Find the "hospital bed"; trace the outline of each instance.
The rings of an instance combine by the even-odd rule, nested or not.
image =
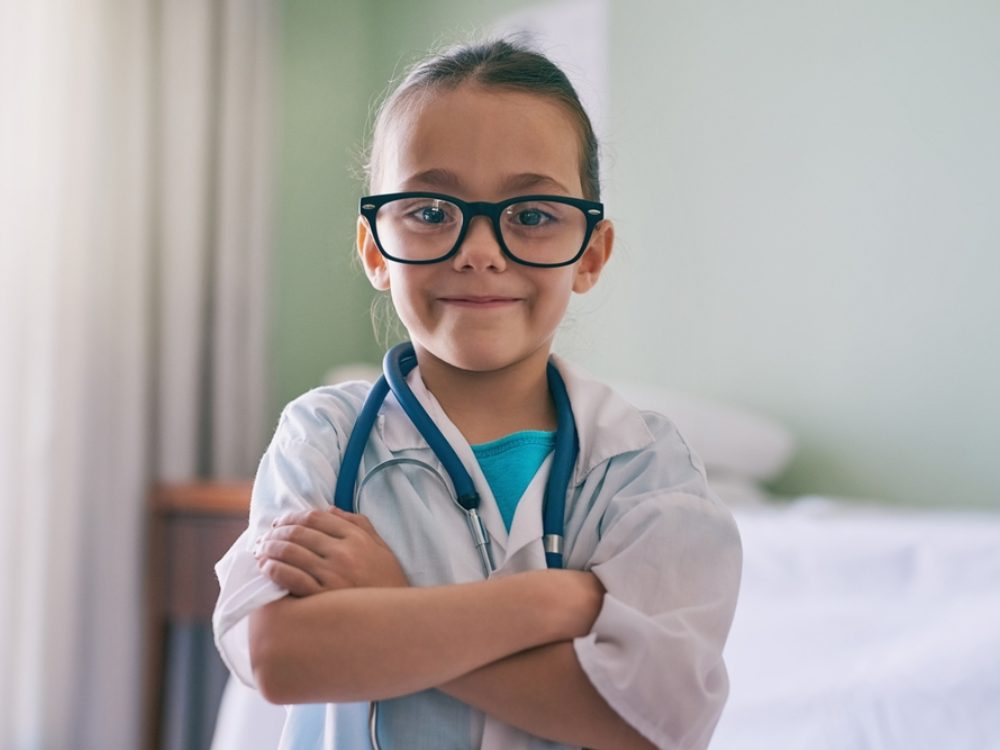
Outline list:
[[[904,510],[855,501],[808,497],[772,507],[735,509],[744,545],[744,579],[726,654],[731,680],[731,695],[712,744],[714,750],[761,750],[768,748],[827,750],[988,750],[1000,748],[1000,514]]]
[[[762,488],[767,481],[783,471],[793,452],[793,440],[780,426],[758,415],[687,397],[621,384],[619,389],[636,404],[671,415],[707,465],[710,483],[734,512],[744,545],[743,582],[726,654],[731,683],[730,698],[712,742],[711,750],[1000,750],[1000,513],[905,509],[872,501],[812,496],[777,500]],[[229,685],[212,750],[273,748],[280,725],[280,708],[262,707],[255,693]]]

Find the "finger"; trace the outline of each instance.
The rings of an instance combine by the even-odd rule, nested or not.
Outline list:
[[[319,583],[307,573],[295,567],[274,559],[265,559],[260,565],[261,571],[278,586],[287,590],[292,594],[300,597],[312,595],[323,590]]]
[[[300,526],[314,529],[320,531],[329,536],[344,538],[356,532],[357,526],[347,519],[343,511],[332,513],[329,509],[319,510],[311,510],[287,514],[276,519],[275,529],[287,526]]]
[[[268,541],[280,541],[294,543],[309,550],[320,557],[328,556],[331,545],[336,542],[342,540],[348,535],[343,532],[330,534],[325,531],[300,525],[292,525],[288,526],[280,526],[262,535],[261,544]],[[357,529],[350,533],[356,533]]]
[[[331,511],[356,527],[364,531],[377,540],[384,546],[386,546],[384,542],[368,518],[368,517],[361,514],[349,513],[333,506]]]
[[[323,514],[325,510],[312,508],[302,510],[285,512],[275,517],[270,524],[272,528],[289,525],[308,525],[318,516]]]
[[[336,506],[330,506],[329,510],[333,514],[343,519],[352,523],[357,523],[359,519],[364,519],[365,517],[360,514],[346,511]]]
[[[322,584],[322,576],[320,572],[324,563],[324,558],[299,544],[278,540],[266,540],[259,545],[256,555],[258,561],[272,559],[298,568],[309,574]]]
[[[307,575],[318,584],[318,590],[333,590],[354,586],[353,582],[341,572],[338,572],[337,567],[351,568],[354,559],[342,549],[345,545],[341,543],[334,544],[333,550],[337,553],[325,559],[296,544],[278,541],[262,542],[255,554],[261,567],[268,561],[273,561],[300,571]]]
[[[292,511],[283,513],[275,517],[270,524],[272,528],[288,525],[304,525],[306,520],[314,510],[308,509],[309,510]]]

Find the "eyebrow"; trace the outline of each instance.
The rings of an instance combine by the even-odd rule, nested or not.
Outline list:
[[[462,181],[454,172],[445,169],[435,168],[416,173],[404,181],[403,186],[408,189],[413,189],[416,185],[440,189],[459,190],[462,186]],[[538,188],[540,186],[553,186],[566,195],[571,195],[571,191],[557,180],[549,176],[535,173],[522,173],[505,177],[500,183],[500,191],[506,193]]]
[[[558,181],[553,178],[546,175],[531,173],[526,173],[511,176],[502,183],[504,190],[517,191],[533,188],[533,189],[541,185],[550,185],[569,195],[570,191]]]

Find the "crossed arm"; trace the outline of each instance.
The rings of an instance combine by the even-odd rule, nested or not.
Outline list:
[[[257,556],[263,572],[293,594],[255,611],[250,620],[251,661],[263,695],[273,702],[288,703],[385,699],[435,687],[524,731],[563,743],[598,748],[647,748],[653,746],[617,715],[594,689],[576,659],[571,640],[589,631],[600,609],[604,591],[594,575],[575,571],[530,571],[491,581],[411,589],[392,552],[364,517],[332,509],[284,516],[259,542]]]

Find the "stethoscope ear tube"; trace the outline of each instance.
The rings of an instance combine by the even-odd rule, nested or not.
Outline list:
[[[405,381],[405,377],[417,364],[415,350],[410,342],[404,342],[395,346],[386,353],[383,365],[386,379],[393,394],[405,412],[441,462],[455,486],[458,504],[467,511],[479,508],[480,498],[469,473],[453,449]]]
[[[543,540],[548,568],[563,568],[562,550],[565,521],[565,505],[578,450],[578,439],[573,415],[565,384],[555,366],[549,362],[547,369],[547,380],[558,418],[553,460],[546,485],[543,515]]]
[[[343,456],[337,478],[334,494],[334,504],[338,509],[348,512],[353,512],[355,487],[363,453],[383,402],[389,391],[389,384],[383,374],[375,383],[370,391],[356,420]]]

